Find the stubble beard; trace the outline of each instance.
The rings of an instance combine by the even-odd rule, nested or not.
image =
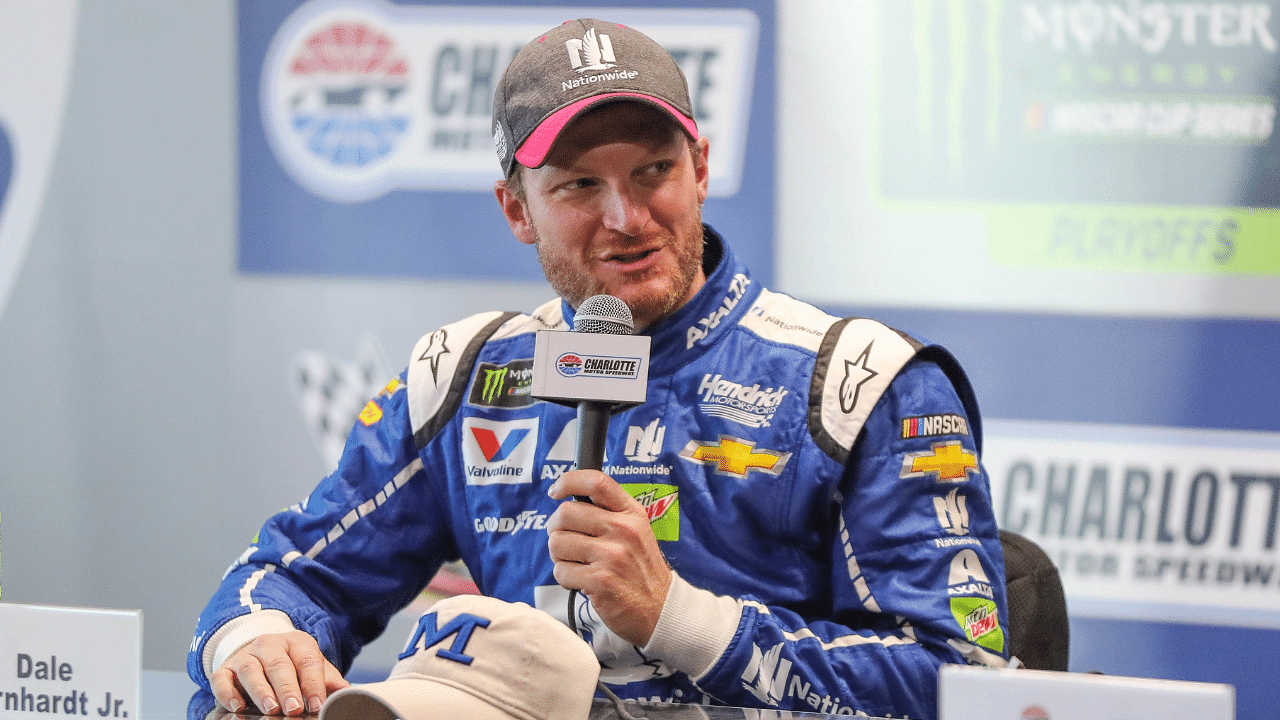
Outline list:
[[[674,312],[682,305],[701,266],[703,253],[703,235],[700,213],[696,213],[687,231],[694,240],[686,244],[679,244],[669,237],[666,246],[674,253],[675,263],[674,277],[664,288],[637,296],[615,290],[629,306],[636,321],[637,330],[653,324]],[[541,267],[551,287],[575,309],[587,298],[610,292],[604,282],[574,267],[564,259],[543,252],[535,230],[535,247]],[[649,281],[660,269],[650,271],[633,279],[636,284]]]

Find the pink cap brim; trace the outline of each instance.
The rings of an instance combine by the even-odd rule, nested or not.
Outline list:
[[[653,96],[626,92],[616,92],[597,95],[582,99],[556,111],[539,125],[515,153],[515,159],[522,165],[533,169],[542,165],[561,131],[578,114],[587,108],[613,98],[634,98],[654,104],[666,110],[683,128],[694,139],[699,138],[696,123],[667,102]]]

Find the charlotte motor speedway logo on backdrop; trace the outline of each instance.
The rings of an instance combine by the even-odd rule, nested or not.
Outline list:
[[[280,164],[297,183],[320,197],[339,202],[359,202],[397,189],[489,191],[500,175],[490,124],[493,90],[512,55],[539,33],[581,13],[581,9],[398,5],[378,0],[313,0],[300,6],[279,28],[269,46],[260,77],[260,106],[265,134]],[[717,145],[711,161],[711,195],[726,196],[737,193],[745,149],[759,21],[749,10],[731,9],[680,12],[619,8],[611,11],[610,19],[642,28],[671,52],[687,76],[700,131]],[[619,64],[626,64],[626,47],[612,47]]]

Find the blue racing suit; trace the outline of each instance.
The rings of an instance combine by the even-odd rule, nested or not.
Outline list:
[[[643,504],[674,575],[661,618],[647,646],[633,647],[603,627],[586,597],[575,599],[576,626],[603,663],[602,677],[620,697],[845,714],[934,718],[939,663],[1006,664],[1007,614],[1002,554],[987,481],[979,461],[981,435],[976,403],[963,372],[947,351],[871,320],[837,317],[760,286],[709,226],[705,231],[708,282],[688,304],[648,330],[652,344],[646,402],[611,416],[603,469]],[[234,563],[200,618],[187,666],[202,687],[222,660],[258,634],[299,628],[315,635],[327,657],[344,672],[363,645],[379,635],[392,615],[412,601],[444,562],[461,558],[483,594],[529,603],[567,622],[569,593],[554,581],[544,525],[557,506],[546,490],[574,462],[576,409],[533,398],[530,392],[536,330],[569,330],[574,309],[557,299],[528,315],[492,312],[473,316],[429,333],[418,342],[408,368],[365,407],[348,440],[340,465],[301,503],[270,517],[248,550]]]

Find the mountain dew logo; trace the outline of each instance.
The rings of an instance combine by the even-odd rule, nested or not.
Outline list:
[[[623,488],[637,500],[645,509],[656,538],[663,541],[675,541],[679,539],[680,516],[679,511],[678,490],[675,486],[656,484],[622,484]]]
[[[993,601],[976,597],[952,597],[951,602],[951,611],[968,639],[995,652],[1003,652],[1005,643],[1004,636],[998,621],[998,609]]]

